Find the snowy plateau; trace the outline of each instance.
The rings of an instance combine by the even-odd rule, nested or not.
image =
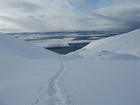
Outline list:
[[[0,105],[140,105],[140,28],[131,32],[98,40],[92,42],[83,48],[77,51],[70,53],[66,55],[60,55],[50,51],[42,48],[31,43],[26,42],[20,39],[16,39],[10,36],[1,33],[0,36]]]

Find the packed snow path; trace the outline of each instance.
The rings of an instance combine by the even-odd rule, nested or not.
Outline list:
[[[60,70],[52,77],[47,81],[47,80],[42,82],[40,89],[38,89],[38,99],[32,104],[35,105],[39,105],[37,104],[42,105],[69,105],[69,100],[68,102],[67,94],[64,92],[66,91],[65,86],[62,82],[64,77],[63,71],[66,70],[66,66],[65,62],[62,61],[61,64]]]

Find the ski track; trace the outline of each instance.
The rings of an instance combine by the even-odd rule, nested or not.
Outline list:
[[[60,86],[65,84],[61,83],[63,80],[63,75],[64,77],[63,71],[66,70],[66,66],[65,62],[62,61],[61,64],[60,70],[52,77],[48,80],[43,81],[40,88],[36,91],[38,91],[38,99],[35,101],[34,101],[32,105],[70,105],[71,103],[69,99],[68,100],[68,95],[64,92],[66,92],[65,90],[65,86]]]

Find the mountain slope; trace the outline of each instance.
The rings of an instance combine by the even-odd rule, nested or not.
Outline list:
[[[22,40],[16,39],[6,35],[2,34],[0,36],[0,105],[35,105],[36,101],[38,97],[39,91],[43,91],[41,83],[43,83],[47,82],[50,77],[54,75],[60,69],[61,65],[60,59],[61,60],[67,59],[67,58],[52,52],[36,46]],[[46,86],[45,84],[42,86]]]
[[[112,47],[109,51],[100,51],[104,45],[100,44],[101,48],[96,47],[100,50],[97,51],[99,57],[109,57],[104,60],[100,59],[75,59],[69,60],[65,57],[61,56],[28,43],[21,40],[15,39],[4,35],[0,35],[0,105],[140,105],[140,70],[139,71],[140,66],[140,62],[139,57],[131,54],[122,53],[114,51]],[[112,40],[117,41],[116,37],[111,37],[108,42]],[[91,51],[93,46],[92,45],[86,49]],[[86,54],[88,54],[88,51],[85,50]],[[121,38],[124,35],[120,35]],[[137,45],[136,48],[140,45]],[[123,39],[127,38],[127,36]],[[92,52],[90,56],[93,54]],[[96,57],[95,55],[92,57]],[[113,59],[115,60],[108,60]],[[117,43],[116,45],[117,49]]]
[[[72,53],[69,55],[78,55],[82,56],[86,58],[101,58],[101,55],[106,55],[106,58],[109,58],[114,56],[114,54],[118,53],[119,55],[124,54],[130,54],[131,58],[132,56],[137,57],[135,56],[140,57],[140,49],[139,47],[140,43],[139,39],[140,41],[140,29],[127,33],[120,35],[115,36],[103,39],[94,41],[90,43],[90,44],[83,48],[78,51]],[[109,56],[107,55],[110,54]],[[103,58],[105,58],[104,56]]]
[[[0,34],[0,53],[8,54],[12,55],[11,54],[25,57],[30,58],[43,58],[54,59],[58,58],[60,59],[64,58],[62,56],[48,50],[46,50],[40,47],[38,47],[32,44],[26,42],[22,40],[13,38],[9,36],[2,34]]]

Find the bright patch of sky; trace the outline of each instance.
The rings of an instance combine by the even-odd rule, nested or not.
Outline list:
[[[140,1],[138,0],[106,0],[1,0],[0,7],[0,32],[32,32],[36,31],[39,32],[58,31],[67,31],[86,30],[131,30],[135,29],[140,28]]]
[[[79,10],[80,11],[85,11],[89,10],[98,9],[100,8],[112,6],[114,3],[112,0],[79,0],[79,2],[75,2],[74,0],[69,0],[75,8]]]

